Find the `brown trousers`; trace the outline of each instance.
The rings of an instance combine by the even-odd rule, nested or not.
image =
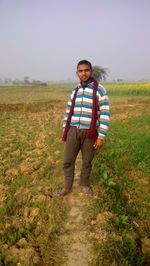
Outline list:
[[[72,187],[74,179],[75,162],[78,154],[81,149],[82,157],[82,165],[80,181],[80,185],[85,186],[89,186],[89,178],[92,166],[92,161],[96,150],[93,146],[94,142],[93,140],[86,138],[87,130],[88,129],[79,129],[75,126],[71,126],[68,132],[67,138],[65,146],[64,157],[63,167],[65,179],[65,187],[70,189]]]

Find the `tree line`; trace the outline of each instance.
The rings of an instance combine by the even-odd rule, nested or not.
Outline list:
[[[47,82],[43,82],[39,80],[33,80],[31,81],[29,76],[24,76],[23,80],[16,79],[14,80],[10,78],[1,79],[0,77],[0,84],[22,84],[41,85],[46,86],[47,84]],[[96,65],[94,66],[93,67],[93,77],[98,81],[106,81],[109,71],[108,68],[104,68],[100,66]]]

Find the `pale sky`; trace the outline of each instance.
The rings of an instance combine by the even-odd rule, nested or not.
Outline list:
[[[94,65],[98,65],[110,69],[109,79],[115,79],[120,78],[129,80],[150,79],[150,0],[67,0],[0,0],[0,78],[4,78],[9,77],[15,79],[23,79],[24,76],[29,76],[31,80],[34,79],[58,81],[61,80],[75,80],[76,65],[80,59],[87,59]]]

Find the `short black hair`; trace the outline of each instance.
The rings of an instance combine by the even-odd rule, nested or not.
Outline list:
[[[82,60],[78,62],[77,67],[78,69],[79,65],[83,65],[84,64],[89,66],[90,68],[91,69],[92,69],[92,65],[89,61],[85,60]]]

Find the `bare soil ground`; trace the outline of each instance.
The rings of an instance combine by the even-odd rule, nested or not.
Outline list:
[[[67,265],[78,266],[82,265],[84,266],[89,265],[91,259],[92,249],[91,244],[89,240],[89,236],[88,227],[86,221],[86,216],[87,205],[89,204],[89,200],[86,195],[83,194],[80,186],[79,185],[80,172],[81,162],[81,155],[79,155],[79,159],[77,160],[77,164],[75,178],[73,188],[73,192],[72,192],[64,198],[64,201],[67,206],[68,210],[67,219],[65,226],[65,233],[62,235],[61,240],[64,250],[64,254],[66,259],[63,265]]]

